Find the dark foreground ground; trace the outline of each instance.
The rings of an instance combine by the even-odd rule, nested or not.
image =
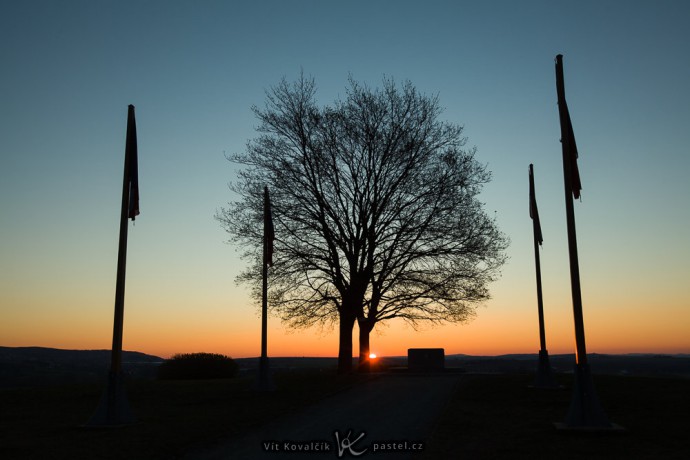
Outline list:
[[[690,380],[640,377],[594,376],[595,387],[604,408],[611,421],[625,428],[622,433],[564,433],[556,430],[551,422],[563,420],[571,398],[572,376],[559,375],[557,380],[567,388],[560,390],[541,390],[527,387],[534,378],[524,375],[469,375],[467,384],[456,392],[449,402],[444,413],[438,420],[428,443],[429,447],[420,458],[426,460],[441,458],[476,459],[675,459],[689,458],[690,445]]]
[[[292,460],[299,454],[312,460],[333,459],[340,455],[355,456],[374,455],[379,459],[405,460],[422,451],[426,440],[431,436],[434,425],[454,391],[467,380],[462,374],[449,372],[425,373],[395,373],[378,373],[370,379],[358,382],[355,387],[334,395],[286,416],[278,418],[247,434],[228,439],[189,453],[185,460],[223,460],[229,458],[240,460]]]
[[[186,382],[132,381],[129,385],[129,399],[140,420],[138,424],[126,428],[93,430],[80,428],[97,407],[102,385],[67,385],[38,388],[0,389],[0,459],[170,459],[260,433],[264,426],[348,394],[354,398],[374,381],[358,376],[339,377],[332,372],[315,370],[279,373],[275,378],[278,390],[269,394],[251,391],[253,377],[244,377],[232,380]],[[404,434],[424,443],[424,451],[413,455],[406,453],[399,458],[434,459],[513,459],[517,458],[614,459],[686,459],[690,449],[690,379],[595,375],[594,382],[605,409],[611,420],[626,428],[626,432],[614,434],[565,434],[555,430],[552,422],[561,420],[566,413],[570,399],[571,376],[562,374],[557,377],[567,388],[563,390],[540,390],[528,388],[534,376],[522,374],[465,374],[457,376],[457,383],[448,394],[442,408],[423,435]],[[316,458],[307,453],[296,453],[293,458]],[[332,458],[339,458],[333,438]],[[361,458],[377,458],[373,452],[367,452]],[[355,458],[345,451],[343,458]],[[370,410],[378,410],[374,400]],[[432,384],[426,391],[435,392]]]

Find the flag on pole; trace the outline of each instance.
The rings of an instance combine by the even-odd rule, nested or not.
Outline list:
[[[274,227],[272,216],[271,207],[268,189],[266,186],[264,192],[264,241],[265,245],[264,258],[264,265],[273,266],[273,250],[274,252],[273,243],[275,238]]]
[[[570,165],[572,193],[575,199],[580,198],[580,192],[582,188],[580,178],[577,162],[578,154],[574,133],[565,97],[563,72],[562,65],[562,55],[559,54],[556,58],[557,90],[560,123],[561,127],[561,141]]]
[[[535,195],[534,177],[533,170],[533,165],[530,163],[529,170],[529,214],[532,219],[534,223],[534,236],[537,242],[541,245],[543,242],[543,238],[540,223],[537,205]]]
[[[138,158],[137,139],[135,115],[133,105],[129,105],[128,110],[127,135],[126,138],[126,155],[129,161],[129,166],[128,170],[129,174],[128,180],[129,186],[129,193],[128,216],[133,222],[136,216],[140,214],[139,205],[138,170]]]

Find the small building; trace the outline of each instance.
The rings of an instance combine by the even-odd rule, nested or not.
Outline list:
[[[412,372],[439,372],[445,370],[445,356],[443,348],[410,348],[408,351],[408,370]]]

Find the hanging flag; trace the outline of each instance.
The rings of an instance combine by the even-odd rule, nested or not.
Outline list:
[[[275,237],[269,194],[267,186],[264,190],[264,242],[265,246],[264,253],[264,264],[271,266],[273,265],[273,244]]]
[[[574,198],[580,198],[580,192],[582,189],[577,162],[578,154],[574,133],[565,97],[563,72],[562,63],[562,55],[558,54],[556,60],[557,92],[561,133],[561,141],[569,163],[570,167],[571,187]]]
[[[126,141],[126,155],[129,162],[128,169],[129,175],[128,179],[129,187],[129,194],[128,217],[134,221],[136,216],[140,214],[139,205],[138,170],[138,158],[137,139],[135,115],[133,105],[129,105],[128,110],[127,132]]]
[[[541,245],[543,242],[543,238],[540,223],[537,205],[535,195],[534,179],[533,170],[533,165],[530,163],[529,170],[529,214],[533,221],[534,231],[534,236],[537,242]]]

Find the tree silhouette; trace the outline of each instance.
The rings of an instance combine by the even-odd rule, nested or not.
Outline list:
[[[377,322],[398,317],[416,325],[421,321],[464,321],[474,313],[474,305],[488,298],[487,284],[496,277],[508,242],[485,212],[477,198],[482,186],[490,180],[490,173],[475,158],[475,149],[464,149],[463,127],[438,120],[441,110],[437,97],[422,96],[409,81],[400,86],[385,78],[382,89],[372,89],[350,78],[345,99],[321,108],[316,104],[314,80],[302,76],[292,84],[284,80],[268,91],[265,108],[252,108],[260,122],[259,137],[248,142],[246,152],[230,156],[230,160],[245,166],[230,188],[241,197],[216,215],[233,240],[244,248],[244,256],[254,263],[237,278],[252,285],[254,297],[260,299],[261,196],[264,183],[271,189],[276,241],[274,265],[270,271],[269,300],[272,309],[292,327],[307,327],[316,324],[339,324],[339,372],[351,371],[352,330],[356,321],[360,330],[360,364],[367,368],[369,351],[369,334]]]

